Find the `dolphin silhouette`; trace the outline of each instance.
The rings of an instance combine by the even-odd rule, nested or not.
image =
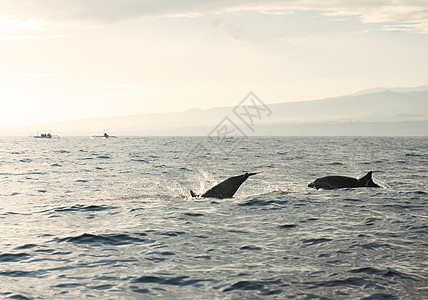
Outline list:
[[[233,196],[241,185],[241,184],[247,180],[249,176],[251,176],[261,173],[259,172],[255,173],[246,173],[242,175],[231,177],[218,184],[210,189],[206,192],[200,195],[196,194],[191,190],[190,191],[192,197],[205,197],[222,199],[227,198],[232,198]]]
[[[330,176],[319,178],[312,182],[307,186],[317,189],[332,189],[345,188],[368,187],[381,187],[372,181],[372,170],[366,174],[366,175],[359,179],[349,177],[341,176]]]

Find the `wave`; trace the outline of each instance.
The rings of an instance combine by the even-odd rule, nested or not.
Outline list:
[[[70,154],[71,152],[67,150],[56,150],[52,152],[55,152],[53,153],[66,154]]]
[[[331,280],[316,282],[304,282],[304,284],[307,284],[311,286],[308,288],[330,287],[347,286],[363,286],[369,283],[369,281],[361,277],[347,277],[349,278],[341,279]]]
[[[350,248],[359,247],[363,248],[364,249],[371,250],[375,250],[379,248],[395,249],[392,246],[386,243],[382,243],[373,242],[365,244],[351,245]]]
[[[185,286],[194,285],[200,282],[209,281],[214,281],[211,279],[187,279],[191,277],[187,276],[169,277],[145,276],[142,276],[133,280],[134,283],[153,283],[157,284],[166,285]]]
[[[57,213],[78,212],[99,212],[112,210],[117,209],[119,208],[115,206],[103,205],[88,205],[74,204],[76,205],[68,206],[61,206],[53,208],[46,210],[40,211],[40,213],[46,213],[52,215],[53,215],[53,217],[60,215]]]
[[[360,299],[363,300],[377,300],[381,299],[390,300],[397,300],[401,299],[399,297],[388,294],[382,293],[375,293],[370,296],[362,298]]]
[[[29,249],[34,248],[39,246],[35,244],[25,244],[25,245],[14,248],[18,250],[25,249]]]
[[[150,163],[150,162],[144,159],[136,159],[134,158],[129,161],[135,162],[146,163]]]
[[[351,273],[364,273],[370,275],[375,275],[388,278],[393,277],[397,277],[403,279],[407,279],[415,281],[417,281],[418,280],[409,275],[390,268],[388,267],[384,270],[371,267],[364,267],[362,268],[355,269],[348,271]]]
[[[407,153],[406,152],[405,157],[427,157],[428,155],[426,154],[421,154],[413,152],[411,153]]]
[[[282,284],[282,280],[261,280],[257,281],[240,281],[233,284],[229,287],[223,290],[223,292],[229,292],[237,290],[246,291],[258,291],[263,295],[274,295],[282,293],[282,290],[274,289],[276,290],[271,290],[267,288],[267,286],[272,285],[278,286],[278,285]]]
[[[204,214],[198,213],[184,213],[184,215],[194,217],[204,216]]]
[[[25,300],[31,300],[34,298],[29,298],[23,295],[19,294],[13,294],[10,292],[4,292],[6,293],[1,293],[0,295],[8,296],[8,299]]]
[[[333,239],[325,238],[314,238],[312,239],[303,239],[302,242],[304,245],[301,247],[305,248],[311,246],[328,242],[333,241]]]
[[[159,233],[160,235],[172,237],[176,237],[180,235],[186,234],[186,232],[178,231],[168,231],[170,232],[165,232]]]
[[[101,234],[97,235],[85,233],[84,234],[77,236],[68,237],[59,239],[58,237],[54,240],[59,243],[62,242],[68,242],[76,244],[99,245],[112,245],[117,246],[130,244],[143,243],[147,241],[147,239],[136,237],[131,236],[126,234]]]
[[[293,224],[286,224],[282,225],[279,225],[278,228],[283,229],[290,229],[295,228],[299,225]]]
[[[17,254],[11,253],[7,253],[3,254],[0,254],[0,262],[17,262],[19,261],[28,259],[30,256],[29,254],[25,253],[15,253]]]
[[[249,246],[244,246],[239,249],[242,250],[246,250],[255,251],[262,250],[262,248],[257,246],[247,245]]]
[[[98,211],[103,211],[113,209],[117,209],[118,207],[111,206],[107,205],[89,205],[87,206],[79,204],[77,204],[70,207],[62,207],[54,208],[53,211],[58,212],[63,212],[80,211],[84,212],[91,211],[91,212]]]
[[[33,271],[25,271],[11,270],[9,271],[0,271],[0,276],[13,277],[31,277],[35,278],[39,277],[39,273],[41,272]]]
[[[253,198],[237,205],[242,206],[261,206],[280,205],[284,205],[289,203],[289,201],[287,200],[264,200],[257,197],[258,198]]]

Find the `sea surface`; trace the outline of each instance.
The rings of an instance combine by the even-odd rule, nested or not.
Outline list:
[[[63,137],[59,139],[37,139],[22,137],[0,137],[0,299],[337,299],[428,299],[428,138],[346,137],[264,137],[211,139],[204,137],[121,137],[115,138]],[[331,190],[317,190],[306,187],[314,179],[328,175],[364,176],[368,171],[374,171],[374,181],[384,187]],[[233,199],[191,199],[189,189],[200,192],[231,176],[263,171],[244,182]]]

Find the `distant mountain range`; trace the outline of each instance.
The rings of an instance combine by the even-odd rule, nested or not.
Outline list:
[[[413,88],[404,88],[392,89],[382,88],[362,91],[351,95],[317,100],[271,104],[264,107],[258,102],[259,110],[247,107],[248,113],[254,116],[242,115],[240,119],[234,112],[234,107],[223,107],[204,110],[195,108],[185,112],[147,114],[76,120],[41,125],[37,128],[51,128],[53,133],[61,135],[84,135],[101,134],[104,129],[108,132],[115,135],[196,135],[200,136],[221,134],[221,130],[227,130],[232,135],[274,135],[278,136],[287,135],[320,135],[331,136],[335,135],[388,136],[428,136],[428,86]],[[16,129],[17,133],[23,132],[24,128]],[[245,112],[245,107],[239,107],[241,110]],[[33,127],[28,133],[35,131]]]

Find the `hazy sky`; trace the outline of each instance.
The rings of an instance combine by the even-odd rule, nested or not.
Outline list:
[[[184,111],[194,107],[207,108],[218,106],[233,106],[252,90],[266,103],[314,99],[351,93],[362,89],[378,87],[416,86],[428,84],[428,2],[424,0],[291,0],[285,1],[265,0],[261,1],[241,0],[45,0],[0,0],[0,126],[11,126],[95,116],[107,116],[156,112]]]

